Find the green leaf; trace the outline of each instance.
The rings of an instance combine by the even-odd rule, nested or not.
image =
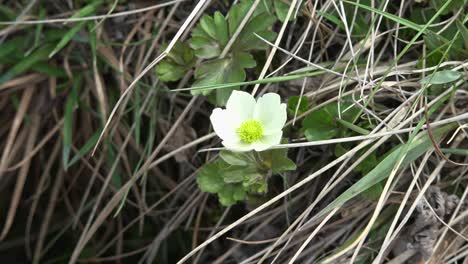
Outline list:
[[[304,130],[304,134],[308,141],[313,141],[330,139],[338,135],[339,130],[337,128],[334,122],[334,117],[330,110],[332,106],[327,106],[317,110],[311,113],[305,117],[302,123],[302,126]]]
[[[419,82],[422,84],[444,84],[453,82],[461,78],[462,77],[462,73],[452,70],[443,70],[427,76]]]
[[[266,13],[262,13],[251,20],[246,25],[239,36],[236,40],[233,45],[232,50],[237,51],[241,51],[262,50],[267,48],[268,46],[264,41],[258,38],[255,34],[256,34],[267,40],[272,41],[276,37],[276,33],[268,30],[269,27],[276,21],[275,17],[270,15]]]
[[[214,22],[216,34],[216,38],[222,46],[225,46],[229,40],[228,24],[227,23],[224,17],[221,13],[217,11],[214,15]]]
[[[216,193],[218,192],[224,187],[225,183],[222,176],[219,172],[218,163],[211,163],[203,166],[198,175],[197,180],[198,185],[201,190],[205,192],[212,193]]]
[[[179,80],[195,65],[196,59],[193,50],[187,44],[183,43],[177,42],[166,58],[161,61],[155,68],[155,72],[159,79],[164,82],[175,81]],[[163,45],[161,48],[163,51],[167,45]]]
[[[192,36],[190,40],[190,46],[194,51],[195,56],[202,59],[214,59],[209,61],[204,61],[196,70],[194,75],[196,80],[193,85],[196,86],[203,86],[245,81],[246,76],[245,69],[256,67],[256,63],[249,51],[266,49],[267,45],[254,34],[258,34],[268,40],[273,40],[277,34],[268,30],[271,25],[276,21],[275,17],[267,13],[262,7],[258,7],[252,17],[242,29],[227,53],[223,58],[220,58],[221,52],[225,49],[228,42],[234,35],[252,5],[253,1],[245,0],[231,7],[227,20],[220,12],[215,12],[213,17],[206,15],[201,18],[199,23],[192,31]],[[224,106],[232,91],[239,88],[235,86],[228,89],[217,89],[216,95],[209,97],[210,102],[214,102],[217,105]],[[164,71],[169,78],[174,78],[170,74],[179,74],[174,68],[163,64]],[[211,90],[193,90],[192,94],[198,94],[209,95]]]
[[[201,65],[195,70],[195,78],[197,79],[193,85],[198,86],[239,82],[245,80],[246,74],[244,70],[246,68],[250,68],[256,65],[252,56],[247,53],[238,53],[234,57],[214,60]],[[218,89],[216,92],[216,104],[223,107],[226,103],[232,91],[239,87],[233,87],[228,89]],[[200,94],[208,95],[212,90],[192,90],[192,94]]]
[[[273,0],[273,2],[276,14],[278,18],[281,22],[284,22],[286,20],[287,14],[289,10],[290,6],[282,1],[283,0]],[[289,21],[293,21],[295,19],[294,16],[294,12],[293,14],[290,18]]]
[[[246,199],[246,193],[244,189],[243,189],[241,185],[225,185],[222,191],[218,193],[218,197],[221,204],[225,206],[229,206],[234,204],[238,201],[241,201]]]
[[[43,62],[42,61],[32,65],[30,69],[38,72],[43,73],[49,76],[57,77],[58,78],[62,78],[67,77],[67,75],[63,67],[61,67]]]
[[[216,31],[216,25],[213,18],[207,15],[205,15],[201,18],[200,22],[200,26],[207,35],[212,38],[218,41]],[[219,15],[223,16],[218,12],[217,13],[219,17]]]
[[[251,7],[251,3],[249,3],[246,1],[240,1],[242,2],[231,7],[228,18],[229,33],[231,37],[235,32]]]
[[[234,152],[226,150],[221,150],[219,154],[222,159],[226,162],[231,165],[240,166],[246,166],[249,162],[248,154],[244,154],[243,152]]]
[[[217,161],[209,164],[204,165],[202,169],[201,169],[197,178],[197,182],[200,189],[205,192],[212,193],[217,193],[219,200],[222,205],[227,206],[234,204],[238,201],[246,200],[246,192],[241,184],[232,184],[225,181],[226,177],[222,174],[226,173],[226,168],[230,168],[228,164],[221,160]]]
[[[223,172],[223,179],[225,183],[242,183],[246,176],[245,168],[236,166],[233,166],[228,169],[224,169]]]
[[[267,168],[271,170],[272,174],[277,174],[286,171],[291,171],[296,170],[296,164],[291,160],[287,157],[287,149],[270,149],[272,150],[267,150],[259,153],[262,159],[264,164]],[[284,140],[283,140],[283,142],[288,142]]]
[[[201,18],[199,23],[192,32],[192,37],[190,41],[190,45],[195,51],[197,57],[205,59],[210,59],[218,57],[228,42],[234,35],[241,22],[247,14],[252,3],[243,0],[241,3],[233,6],[230,11],[227,21],[221,13],[215,12],[213,17],[206,15]],[[235,40],[231,48],[232,52],[245,52],[253,50],[259,50],[267,48],[267,45],[254,34],[258,34],[271,42],[277,34],[267,29],[276,21],[275,17],[265,12],[256,14],[254,13],[253,17],[247,23]]]
[[[290,96],[287,103],[287,111],[290,116],[292,116],[295,114],[297,106],[298,106],[299,103],[299,106],[297,114],[298,116],[308,110],[308,106],[309,102],[307,97],[303,96]]]
[[[197,182],[201,190],[206,192],[218,194],[219,202],[226,206],[233,204],[238,201],[245,200],[248,194],[256,195],[265,193],[268,189],[268,178],[273,174],[277,174],[286,171],[296,169],[296,165],[287,156],[287,149],[275,149],[261,152],[237,153],[224,150],[220,152],[220,158],[213,162],[202,167],[197,178]]]
[[[178,65],[172,63],[166,60],[163,60],[156,66],[155,71],[158,77],[161,81],[167,82],[172,81],[176,81],[180,79],[184,76],[187,71],[182,67]]]
[[[451,153],[449,154],[459,155],[468,156],[468,149],[464,149],[450,148],[441,148],[441,151],[444,153]]]
[[[337,122],[339,118],[338,111],[338,103],[334,102],[327,105],[326,106],[315,111],[306,116],[302,122],[302,127],[304,134],[308,141],[313,141],[330,139],[335,137],[342,131],[346,131],[347,128],[342,125],[341,122]],[[341,120],[347,121],[348,124],[354,121],[359,113],[359,109],[355,107],[348,108],[352,105],[344,99],[340,104],[341,116]]]

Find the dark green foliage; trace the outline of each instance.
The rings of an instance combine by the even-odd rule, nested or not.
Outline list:
[[[166,58],[163,60],[156,66],[155,71],[160,80],[165,82],[172,81],[176,81],[182,78],[186,73],[189,70],[195,65],[196,59],[193,51],[187,44],[177,42]],[[161,51],[165,50],[168,45],[164,45],[161,47]]]
[[[309,102],[307,97],[303,96],[302,97],[296,96],[290,96],[288,99],[287,108],[287,112],[289,116],[294,116],[298,104],[299,104],[299,108],[297,110],[297,115],[300,115],[306,111],[307,111]]]
[[[251,5],[251,1],[244,1],[232,7],[228,15],[227,20],[220,12],[216,12],[213,16],[206,15],[202,17],[199,24],[194,28],[190,42],[190,46],[194,49],[196,56],[201,59],[207,59],[196,69],[194,87],[208,85],[245,81],[246,77],[245,69],[256,67],[256,62],[250,52],[256,50],[263,50],[268,46],[256,36],[256,34],[268,40],[273,40],[277,33],[267,30],[275,23],[276,18],[266,12],[255,13],[247,23],[237,37],[235,37],[236,32],[247,13]],[[214,101],[217,105],[224,106],[232,90],[239,88],[233,87],[226,89],[217,89]],[[206,95],[210,94],[213,90],[193,90],[191,94],[201,94]],[[227,53],[223,54],[230,40],[235,38]]]
[[[307,140],[311,141],[324,140],[333,138],[345,132],[348,129],[338,122],[339,117],[338,110],[338,103],[334,102],[329,104],[324,107],[312,112],[305,117],[302,123],[302,129]],[[340,103],[341,115],[341,120],[347,121],[351,123],[356,119],[359,112],[359,108],[353,107],[349,108],[352,104],[347,101]]]
[[[296,169],[296,164],[287,157],[287,149],[275,149],[261,152],[246,152],[242,153],[225,150],[221,151],[218,159],[203,166],[198,175],[197,182],[201,190],[210,193],[217,193],[221,205],[228,206],[234,204],[239,201],[246,200],[249,195],[257,195],[266,193],[268,190],[268,178],[272,175]]]

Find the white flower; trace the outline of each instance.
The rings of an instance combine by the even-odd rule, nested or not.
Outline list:
[[[286,105],[281,103],[279,94],[273,93],[268,93],[264,95],[257,100],[250,94],[245,92],[234,90],[227,102],[226,109],[218,108],[214,109],[210,117],[214,130],[219,137],[223,140],[222,143],[227,149],[240,152],[253,150],[262,151],[280,143],[282,135],[282,129],[286,121]]]

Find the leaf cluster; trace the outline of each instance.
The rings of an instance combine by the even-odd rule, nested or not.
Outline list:
[[[276,37],[276,33],[270,30],[271,26],[277,21],[276,17],[267,11],[263,5],[259,5],[254,13],[241,30],[237,32],[253,3],[251,0],[244,0],[232,7],[226,16],[217,11],[212,16],[204,15],[192,32],[191,38],[187,44],[180,44],[171,51],[168,58],[164,59],[156,69],[156,73],[162,81],[176,81],[182,78],[188,70],[194,66],[197,57],[202,62],[195,68],[194,75],[195,79],[193,87],[246,81],[246,69],[254,68],[257,64],[253,51],[266,50],[267,46],[258,36],[270,41]],[[193,90],[192,94],[210,95],[209,99],[214,103],[221,106],[225,104],[231,92],[239,87],[233,87],[228,89],[219,89],[214,93],[210,90]],[[184,58],[181,60],[175,60],[175,58]]]
[[[241,201],[248,199],[248,195],[259,195],[267,193],[268,189],[268,179],[272,175],[296,169],[296,164],[287,157],[287,149],[277,149],[260,152],[233,152],[226,150],[221,151],[218,159],[211,163],[205,164],[201,169],[197,178],[197,183],[202,191],[210,193],[216,193],[221,204],[225,206],[229,206]]]

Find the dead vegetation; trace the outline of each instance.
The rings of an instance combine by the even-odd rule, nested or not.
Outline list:
[[[276,20],[268,30],[277,34],[271,41],[262,40],[266,50],[251,51],[258,65],[247,70],[240,89],[262,95],[270,91],[279,93],[285,101],[300,94],[306,103],[303,111],[296,103],[290,110],[285,134],[288,139],[288,157],[296,163],[297,170],[272,176],[268,182],[268,192],[228,207],[221,206],[215,196],[201,191],[196,182],[200,167],[216,158],[220,141],[212,131],[209,118],[214,106],[211,98],[186,91],[197,81],[193,73],[204,62],[201,58],[176,81],[162,82],[153,67],[167,56],[176,42],[188,42],[203,14],[228,13],[234,5],[228,1],[69,1],[0,1],[0,107],[1,111],[0,144],[0,173],[1,207],[0,260],[6,263],[174,263],[181,261],[196,263],[468,263],[467,225],[468,161],[466,123],[468,116],[467,55],[461,51],[467,48],[466,1],[449,1],[462,5],[459,9],[440,1],[363,1],[353,4],[346,1],[284,1],[289,19]],[[344,112],[360,111],[358,120],[338,124],[340,130],[333,137],[310,140],[305,119],[312,113],[341,101]],[[230,48],[228,44],[219,57],[228,56]],[[213,83],[215,90],[222,90],[224,83]],[[268,1],[244,1],[262,6]],[[353,105],[345,105],[343,98],[348,98]]]

